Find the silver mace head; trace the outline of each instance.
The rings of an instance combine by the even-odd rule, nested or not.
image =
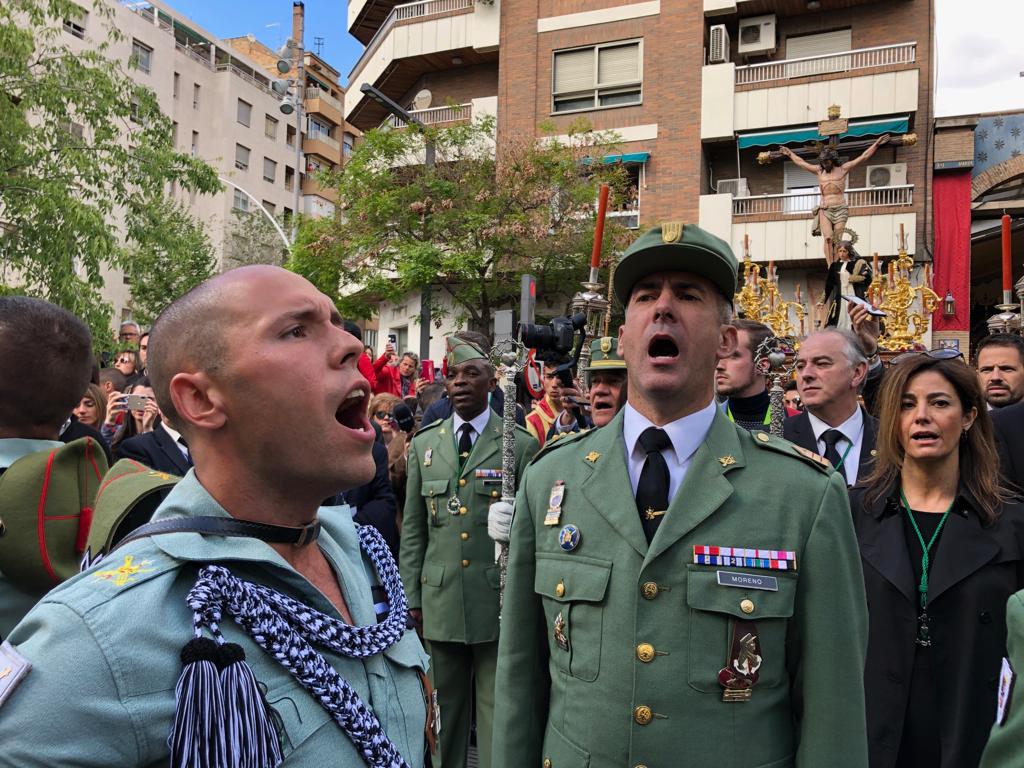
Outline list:
[[[782,367],[786,360],[786,353],[780,350],[774,350],[768,353],[767,357],[770,368],[774,370]]]

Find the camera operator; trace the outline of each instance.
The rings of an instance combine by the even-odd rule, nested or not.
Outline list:
[[[519,330],[520,337],[525,346],[536,350],[536,359],[544,364],[544,397],[536,402],[532,411],[526,418],[526,429],[535,437],[542,448],[550,432],[558,425],[557,432],[572,431],[590,426],[578,405],[583,396],[575,386],[574,376],[580,357],[584,340],[585,316],[580,313],[569,317],[555,317],[547,326],[522,323]],[[572,408],[572,412],[562,411],[566,406]]]

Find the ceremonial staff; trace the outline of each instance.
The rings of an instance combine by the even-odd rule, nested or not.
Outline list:
[[[504,404],[502,416],[502,502],[512,505],[515,501],[516,489],[516,463],[515,459],[516,423],[516,388],[515,377],[520,368],[520,352],[525,351],[520,343],[510,339],[506,344],[507,348],[500,356],[500,361],[504,367]],[[509,545],[507,541],[498,543],[499,587],[499,617],[503,601],[508,561]]]
[[[769,407],[770,417],[769,433],[782,438],[783,433],[783,421],[785,417],[784,390],[782,382],[790,377],[795,366],[795,350],[790,340],[776,336],[769,336],[755,350],[754,361],[757,368],[766,367],[765,374],[771,377],[772,386],[769,391],[770,403]]]

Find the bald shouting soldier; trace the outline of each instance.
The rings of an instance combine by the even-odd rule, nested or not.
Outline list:
[[[318,516],[319,501],[372,478],[374,433],[366,417],[369,387],[356,368],[363,345],[343,330],[332,301],[303,278],[277,267],[249,266],[215,277],[167,307],[151,331],[150,375],[161,410],[187,441],[196,466],[172,491],[141,535],[111,552],[84,573],[50,592],[13,631],[0,654],[0,766],[28,768],[35,766],[269,766],[422,766],[424,749],[426,656],[415,633],[406,630],[406,604],[395,563],[373,528],[357,528],[348,513]]]
[[[627,404],[602,428],[560,440],[534,460],[521,481],[513,522],[498,655],[493,768],[566,767],[866,768],[867,756],[863,686],[867,618],[861,567],[844,482],[821,458],[762,432],[751,433],[731,422],[712,398],[715,364],[735,351],[738,333],[730,323],[738,263],[727,243],[693,225],[662,225],[643,235],[626,252],[615,271],[614,290],[627,312],[618,337],[628,376]]]

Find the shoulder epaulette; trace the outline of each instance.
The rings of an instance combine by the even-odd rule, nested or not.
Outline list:
[[[593,430],[588,429],[570,433],[563,433],[555,439],[549,439],[529,463],[530,466],[544,456],[548,455],[556,449],[574,442],[590,434]]]
[[[417,430],[413,435],[413,439],[414,438],[426,432],[436,428],[444,423],[445,419],[438,419],[426,425],[420,426]]]
[[[821,456],[801,446],[792,443],[786,440],[762,431],[751,432],[754,443],[759,447],[799,459],[823,472],[828,473],[833,469],[831,463]]]

